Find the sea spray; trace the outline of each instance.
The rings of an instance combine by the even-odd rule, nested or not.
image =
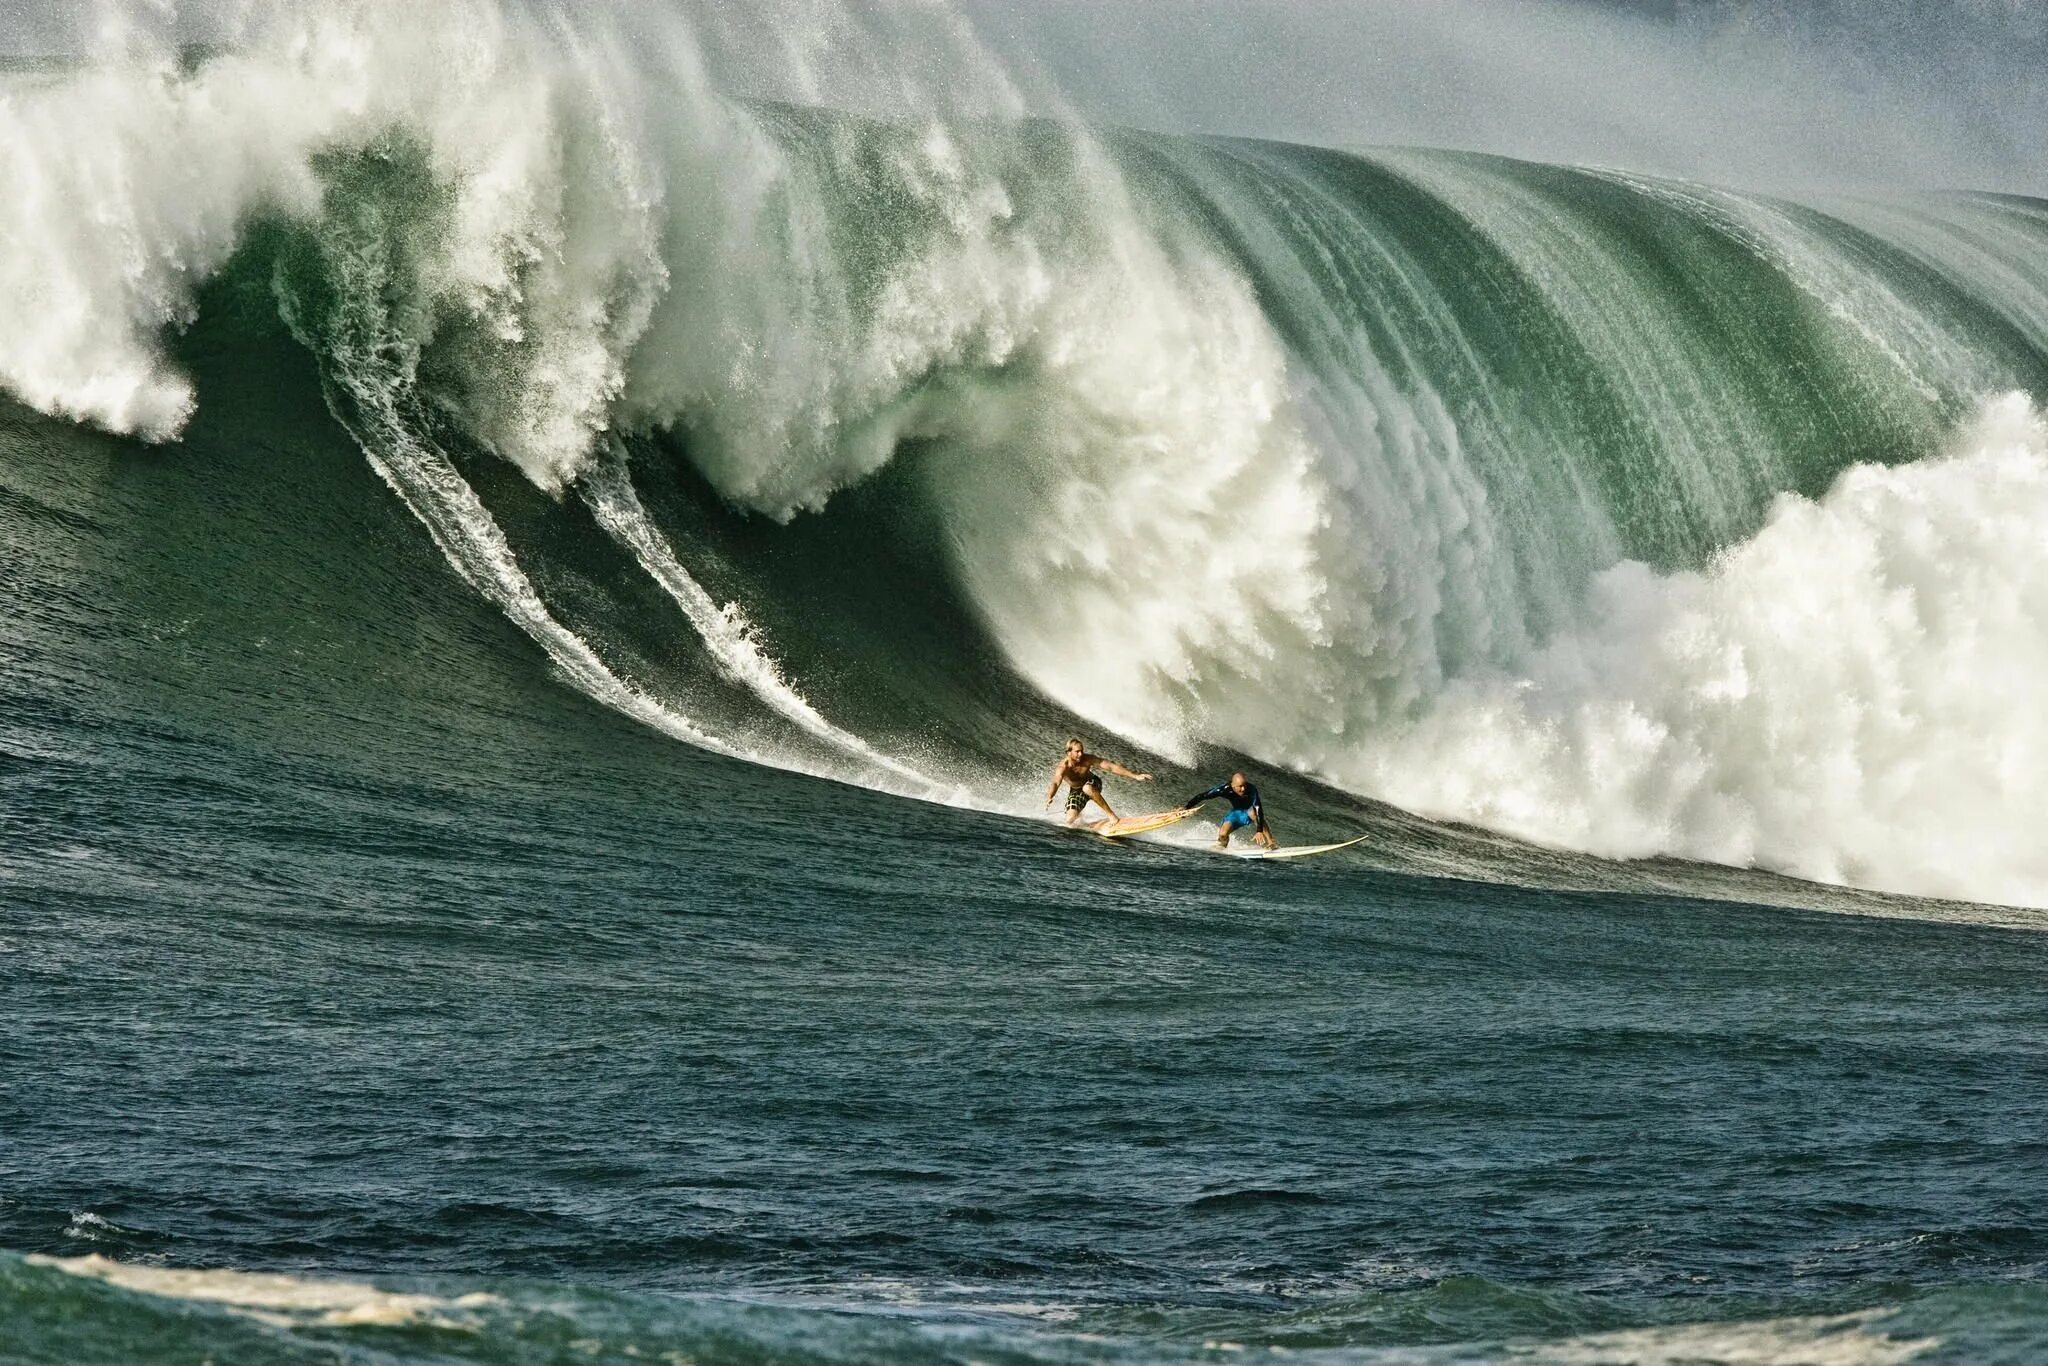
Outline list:
[[[1522,667],[1455,678],[1422,716],[1325,760],[1345,780],[1427,814],[1472,821],[1548,843],[1619,857],[1674,854],[1904,892],[2048,906],[2048,856],[2034,816],[2048,799],[2048,727],[2038,706],[2048,655],[2048,427],[2022,394],[1990,401],[1941,457],[1899,468],[1852,467],[1819,500],[1782,496],[1758,534],[1698,571],[1661,575],[1635,561],[1615,566],[1593,582],[1583,627],[1552,639]]]

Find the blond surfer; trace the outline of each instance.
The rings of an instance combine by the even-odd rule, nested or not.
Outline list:
[[[1103,795],[1101,773],[1105,772],[1139,782],[1152,781],[1153,774],[1135,772],[1103,757],[1088,753],[1082,740],[1077,737],[1068,741],[1064,755],[1057,765],[1047,792],[1046,805],[1050,807],[1062,783],[1068,786],[1066,822],[1070,827],[1079,823],[1091,799],[1113,821],[1119,818]]]

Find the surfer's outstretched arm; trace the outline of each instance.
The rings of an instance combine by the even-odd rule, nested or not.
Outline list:
[[[1216,799],[1223,796],[1228,788],[1228,783],[1223,783],[1192,796],[1182,803],[1182,809],[1193,809],[1207,801]]]
[[[1152,781],[1153,774],[1135,772],[1113,761],[1105,759],[1098,759],[1096,766],[1112,774],[1137,781]]]
[[[1065,772],[1065,766],[1063,764],[1056,767],[1045,797],[1045,804],[1049,807],[1052,803],[1057,793]]]

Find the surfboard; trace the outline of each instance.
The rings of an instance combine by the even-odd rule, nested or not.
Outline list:
[[[1274,851],[1255,849],[1243,852],[1232,850],[1222,850],[1216,851],[1232,857],[1247,860],[1285,859],[1305,857],[1344,849],[1362,842],[1370,836],[1361,835],[1346,841],[1312,846],[1285,847]]]
[[[1100,822],[1087,828],[1106,839],[1116,840],[1165,828],[1196,814],[1194,809],[1176,809],[1145,815],[1123,817],[1113,821]]]

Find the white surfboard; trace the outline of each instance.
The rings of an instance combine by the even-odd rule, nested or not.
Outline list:
[[[1370,836],[1361,835],[1342,842],[1310,846],[1292,846],[1270,851],[1256,848],[1244,851],[1227,849],[1215,851],[1237,859],[1258,860],[1300,858],[1344,849],[1362,842]]]

